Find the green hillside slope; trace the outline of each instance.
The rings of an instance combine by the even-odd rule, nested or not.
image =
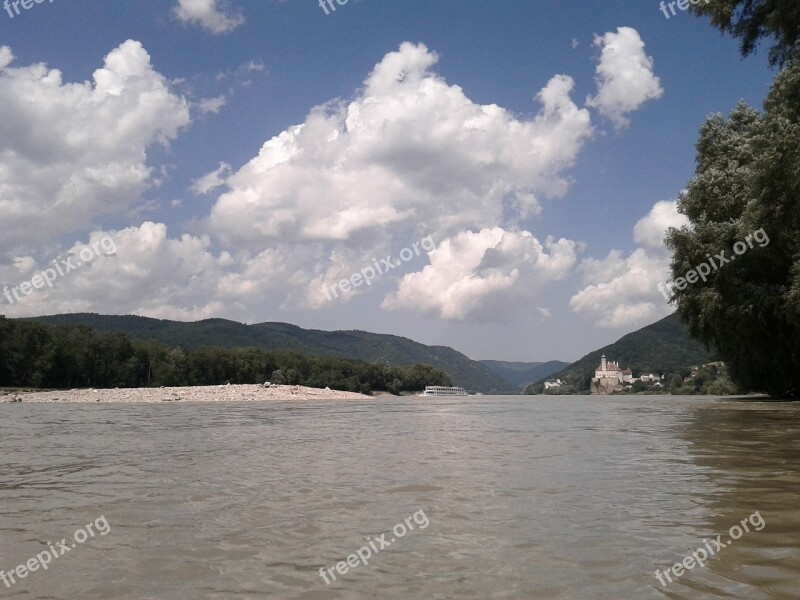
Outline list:
[[[264,323],[249,325],[223,319],[212,319],[188,323],[133,316],[110,316],[84,313],[35,317],[30,319],[53,325],[86,325],[100,332],[122,332],[137,340],[154,340],[169,345],[189,348],[210,347],[236,348],[253,347],[266,351],[293,350],[309,355],[325,355],[363,360],[369,362],[383,362],[391,366],[407,366],[415,364],[427,364],[441,369],[451,376],[455,385],[487,394],[519,393],[519,389],[483,365],[448,347],[424,345],[403,337],[359,331],[334,331],[308,330],[286,323]]]
[[[615,342],[592,352],[551,377],[561,379],[571,384],[578,390],[588,391],[591,380],[603,354],[610,360],[618,361],[622,368],[630,367],[636,376],[642,373],[669,373],[715,360],[715,355],[705,349],[703,345],[689,337],[688,331],[677,315],[673,314],[655,323],[624,336]],[[538,393],[541,381],[525,389],[525,393]]]

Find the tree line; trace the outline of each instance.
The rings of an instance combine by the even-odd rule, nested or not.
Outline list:
[[[134,341],[122,333],[98,333],[86,326],[49,326],[33,321],[16,321],[0,316],[0,387],[27,387],[45,389],[159,387],[262,383],[268,381],[279,384],[302,385],[365,393],[384,391],[396,394],[423,390],[426,385],[453,385],[450,377],[442,371],[426,365],[395,367],[327,356],[309,356],[290,351],[265,352],[256,348],[227,349],[214,347],[189,349],[148,341]]]
[[[672,252],[672,279],[676,279],[721,250],[728,249],[751,233],[762,229],[770,240],[767,246],[757,248],[718,269],[707,279],[675,292],[672,299],[694,338],[717,349],[730,369],[730,375],[741,388],[766,392],[775,397],[795,397],[800,395],[800,198],[800,4],[795,0],[710,0],[690,7],[692,11],[709,18],[713,26],[739,39],[743,57],[754,53],[763,42],[770,44],[769,63],[780,68],[761,112],[742,103],[727,116],[713,115],[703,124],[697,146],[697,171],[678,201],[678,210],[687,217],[691,225],[669,231],[667,243]]]

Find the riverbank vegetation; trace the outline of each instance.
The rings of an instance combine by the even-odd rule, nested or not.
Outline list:
[[[688,218],[690,225],[670,232],[667,242],[672,252],[672,275],[675,280],[724,250],[729,257],[706,280],[694,282],[674,292],[673,300],[692,337],[715,349],[729,367],[732,379],[741,387],[775,396],[797,396],[800,388],[800,4],[773,0],[709,0],[691,9],[711,19],[712,25],[740,39],[742,56],[752,54],[762,41],[771,41],[770,64],[781,67],[761,112],[742,103],[728,117],[713,115],[703,124],[697,146],[697,173],[679,199],[677,208]],[[731,248],[757,231],[763,231],[770,241],[731,258]]]
[[[30,321],[13,321],[0,316],[0,387],[49,389],[182,386],[195,386],[273,382],[364,393],[384,391],[396,394],[423,390],[426,385],[453,385],[450,377],[442,371],[426,365],[395,367],[327,356],[310,356],[290,351],[265,352],[254,348],[209,348],[187,349],[150,341],[134,341],[122,333],[98,333],[85,326],[52,327]]]

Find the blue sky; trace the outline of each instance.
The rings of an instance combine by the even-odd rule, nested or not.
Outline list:
[[[46,287],[0,300],[0,313],[13,316],[86,311],[190,320],[220,316],[245,322],[284,321],[320,329],[358,329],[402,335],[430,344],[450,345],[472,357],[512,360],[573,360],[671,312],[655,286],[666,278],[668,256],[661,242],[665,226],[682,223],[673,202],[692,174],[698,129],[708,114],[729,112],[741,98],[759,108],[774,76],[763,54],[741,61],[735,43],[685,11],[666,19],[655,1],[408,1],[350,0],[327,14],[314,0],[128,0],[121,2],[55,0],[34,5],[12,17],[0,10],[0,177],[0,283],[11,288],[32,280],[56,259],[100,239],[113,239],[115,252],[99,254]],[[401,265],[332,299],[329,288],[387,256]],[[427,238],[438,250],[398,261],[401,251]]]

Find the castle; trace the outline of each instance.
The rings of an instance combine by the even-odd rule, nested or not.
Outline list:
[[[617,361],[608,361],[604,354],[601,358],[600,367],[595,370],[595,375],[592,380],[591,389],[592,394],[609,394],[622,390],[624,384],[632,384],[634,380],[630,367],[622,371]]]
[[[591,394],[609,394],[621,391],[627,386],[631,386],[634,382],[639,381],[650,383],[657,387],[661,387],[660,376],[653,374],[643,375],[639,378],[635,378],[630,368],[622,370],[617,362],[613,361],[608,361],[605,355],[602,355],[599,368],[595,370],[595,375],[591,383]]]

